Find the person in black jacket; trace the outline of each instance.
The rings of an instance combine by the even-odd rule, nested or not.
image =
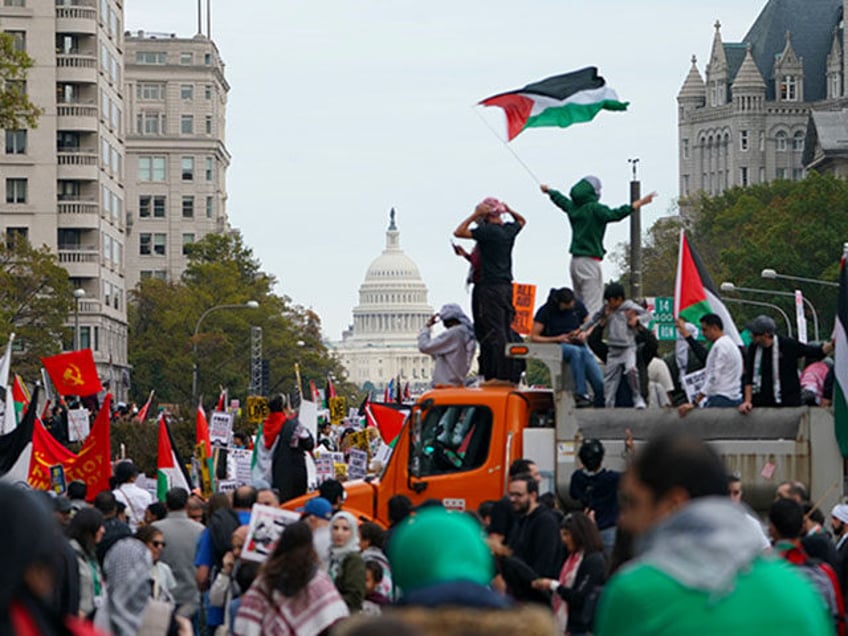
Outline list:
[[[272,484],[280,493],[280,501],[284,502],[307,493],[307,471],[305,453],[313,450],[315,441],[310,432],[301,424],[292,410],[286,409],[287,418],[282,426],[272,460]]]
[[[553,592],[553,608],[561,627],[571,636],[578,636],[589,633],[592,629],[595,609],[605,577],[606,568],[600,534],[592,521],[583,513],[577,512],[566,515],[560,526],[562,541],[569,554],[563,566],[558,579],[540,578],[533,581],[533,587],[538,590],[549,590]]]

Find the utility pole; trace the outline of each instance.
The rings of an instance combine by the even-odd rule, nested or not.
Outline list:
[[[251,338],[250,342],[251,346],[250,367],[250,382],[249,395],[262,395],[263,383],[262,349],[263,331],[261,326],[251,326]]]
[[[635,209],[630,217],[630,295],[632,299],[637,300],[642,298],[642,257],[641,234],[641,213],[639,209]],[[641,198],[641,184],[637,176],[637,165],[641,159],[632,157],[628,162],[632,168],[632,179],[630,183],[630,199],[631,205]]]

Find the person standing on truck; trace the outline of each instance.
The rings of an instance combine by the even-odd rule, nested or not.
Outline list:
[[[801,405],[801,389],[798,371],[798,360],[805,356],[820,356],[829,355],[833,349],[832,344],[807,345],[790,338],[777,335],[775,321],[771,318],[761,314],[748,325],[752,340],[747,352],[744,379],[744,398],[738,408],[741,413],[747,414],[755,407],[789,407]]]
[[[470,370],[476,348],[474,328],[471,321],[458,304],[450,303],[442,306],[439,312],[431,316],[418,335],[418,348],[421,353],[431,355],[435,362],[432,380],[432,386],[442,385],[463,386]],[[440,319],[445,327],[444,331],[435,338],[431,338],[431,329]]]
[[[607,408],[615,406],[616,395],[622,376],[626,379],[631,390],[634,407],[643,410],[647,405],[642,395],[637,364],[637,344],[634,326],[638,322],[647,320],[649,315],[642,306],[631,300],[626,300],[623,285],[611,282],[604,291],[605,304],[603,309],[595,314],[590,324],[602,328],[607,327],[607,357],[603,380]]]
[[[572,231],[572,238],[569,251],[571,255],[570,274],[577,298],[583,302],[591,315],[602,309],[603,278],[601,263],[606,252],[603,241],[607,224],[621,220],[643,206],[651,203],[657,193],[651,193],[630,205],[626,204],[614,209],[600,203],[601,183],[596,176],[586,176],[575,184],[569,192],[570,199],[558,191],[544,184],[540,186],[541,191],[549,196],[552,202],[568,216]]]
[[[578,408],[592,406],[603,407],[605,403],[603,377],[594,354],[586,345],[587,332],[580,328],[588,320],[588,312],[584,304],[575,298],[574,291],[565,287],[560,289],[551,289],[547,301],[535,314],[530,336],[532,342],[561,344],[563,361],[569,364],[573,375],[575,394],[575,403]],[[587,379],[592,388],[594,400],[590,399],[587,389]]]
[[[745,511],[727,497],[726,469],[718,455],[704,441],[681,430],[670,430],[646,442],[621,480],[621,527],[637,536],[638,555],[610,579],[601,596],[593,632],[598,636],[661,636],[681,634],[833,634],[829,612],[810,584],[790,564],[763,555],[759,536],[746,517]]]
[[[742,401],[741,379],[744,367],[742,355],[735,343],[723,330],[723,321],[717,314],[707,313],[700,318],[701,329],[704,336],[712,344],[706,360],[706,375],[704,384],[692,401],[678,406],[679,415],[684,416],[703,402],[704,408],[719,407],[738,407]]]
[[[458,226],[454,233],[455,238],[474,238],[480,251],[480,276],[472,291],[472,308],[475,333],[480,346],[479,371],[486,380],[495,379],[515,382],[512,371],[513,367],[505,355],[505,347],[511,336],[511,325],[515,314],[512,299],[512,251],[515,238],[527,222],[525,218],[504,203],[490,197],[477,205],[473,213]],[[508,212],[515,220],[504,223],[502,215]],[[476,223],[474,230],[469,226]]]

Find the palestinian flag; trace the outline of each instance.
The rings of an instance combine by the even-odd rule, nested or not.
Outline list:
[[[141,423],[145,422],[148,416],[155,390],[151,390],[147,400],[143,406],[139,411],[135,419]]]
[[[184,465],[177,454],[170,430],[163,411],[159,418],[157,474],[157,497],[160,501],[164,501],[168,490],[175,487],[181,487],[190,492],[191,488],[188,476]]]
[[[835,330],[834,381],[833,405],[835,432],[840,451],[843,457],[848,457],[848,271],[846,271],[846,257],[848,253],[844,253],[841,261],[839,283],[839,289]]]
[[[728,310],[722,301],[699,256],[686,239],[685,232],[681,229],[679,254],[675,284],[674,307],[674,315],[697,325],[702,315],[715,312],[722,320],[725,334],[731,337],[738,347],[742,345],[742,339]]]
[[[33,447],[33,433],[36,420],[37,398],[38,386],[35,390],[36,401],[31,403],[19,425],[12,431],[0,436],[0,478],[10,481],[21,481],[26,482],[29,473]]]
[[[599,76],[597,67],[588,67],[577,71],[551,77],[528,85],[523,88],[489,97],[481,101],[480,105],[501,107],[506,115],[508,137],[510,141],[526,128],[535,127],[567,127],[573,124],[591,121],[602,110],[625,111],[629,103],[620,101],[616,92],[607,86],[604,78]]]

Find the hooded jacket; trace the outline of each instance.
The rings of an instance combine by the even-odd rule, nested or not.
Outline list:
[[[602,246],[607,223],[618,221],[627,217],[633,212],[632,206],[628,204],[613,209],[599,202],[599,197],[593,185],[587,179],[581,179],[570,190],[570,199],[555,189],[548,189],[548,194],[554,204],[567,214],[572,228],[572,238],[569,251],[573,256],[590,257],[602,259],[607,251]]]

